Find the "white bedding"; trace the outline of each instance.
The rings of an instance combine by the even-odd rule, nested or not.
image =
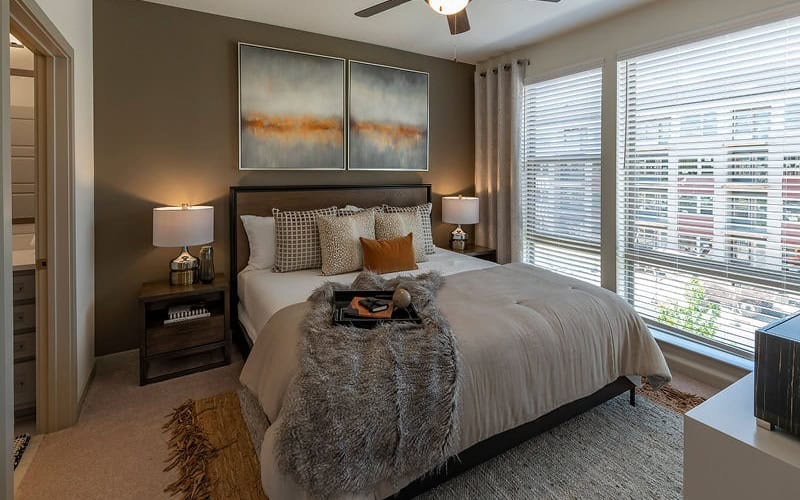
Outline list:
[[[285,273],[275,273],[270,270],[245,270],[238,274],[238,295],[239,299],[238,312],[239,318],[251,341],[255,342],[257,336],[269,319],[277,312],[287,306],[305,301],[312,291],[327,280],[349,284],[359,274],[356,272],[333,276],[323,276],[319,268]],[[491,267],[497,264],[437,247],[434,255],[428,255],[429,261],[418,263],[419,270],[383,275],[388,278],[401,274],[418,274],[434,270],[446,275]]]

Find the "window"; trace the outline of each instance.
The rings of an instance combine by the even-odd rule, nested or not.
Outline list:
[[[770,321],[796,311],[800,298],[800,88],[800,17],[620,61],[618,65],[618,211],[618,290],[648,321],[675,332],[705,340],[717,346],[747,353],[754,350],[754,331]]]
[[[679,206],[679,212],[692,215],[713,215],[713,198],[712,196],[692,194],[683,194],[679,196],[678,208]]]
[[[600,186],[601,69],[592,70],[525,86],[522,114],[522,135],[520,185],[523,261],[538,266],[600,285]]]

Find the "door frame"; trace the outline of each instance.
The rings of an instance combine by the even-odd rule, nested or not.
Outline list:
[[[36,228],[36,286],[37,292],[36,399],[37,431],[43,433],[52,432],[76,423],[79,410],[77,371],[77,342],[75,224],[74,88],[74,50],[34,0],[8,0],[11,32],[35,54],[36,187],[37,199]]]
[[[2,470],[0,472],[0,498],[13,498],[13,476],[12,451],[14,435],[13,373],[12,272],[12,248],[11,225],[12,216],[11,195],[10,129],[10,50],[0,50],[0,185],[2,189],[1,212],[2,229],[0,251],[0,302],[2,309],[0,316],[0,403],[3,409],[0,419],[0,445]],[[0,0],[0,40],[9,40],[9,0]]]

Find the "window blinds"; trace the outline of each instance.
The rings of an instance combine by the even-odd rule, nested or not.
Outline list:
[[[596,285],[600,285],[600,174],[602,69],[592,70],[525,86],[522,113],[520,185],[523,261],[538,266],[587,281]]]
[[[618,290],[646,318],[660,325],[740,352],[753,353],[755,329],[800,308],[800,19],[791,19],[622,61],[618,65]]]

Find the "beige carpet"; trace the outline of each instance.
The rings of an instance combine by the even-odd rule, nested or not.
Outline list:
[[[58,499],[104,499],[150,499],[167,498],[163,488],[178,477],[176,472],[164,473],[167,437],[161,430],[166,415],[188,398],[199,399],[238,389],[238,375],[241,370],[241,360],[230,366],[143,387],[138,387],[138,352],[128,352],[97,359],[95,381],[89,390],[79,422],[69,429],[44,436],[19,486],[15,498],[19,500]]]
[[[163,473],[167,451],[167,435],[162,432],[165,416],[187,399],[200,399],[237,389],[241,362],[222,368],[143,387],[138,387],[138,353],[131,352],[98,358],[95,379],[90,389],[78,424],[63,431],[43,436],[34,455],[25,457],[30,463],[14,498],[25,500],[52,499],[150,499],[167,498],[163,488],[177,479],[177,472]],[[677,377],[673,387],[708,397],[714,390],[685,377]]]

